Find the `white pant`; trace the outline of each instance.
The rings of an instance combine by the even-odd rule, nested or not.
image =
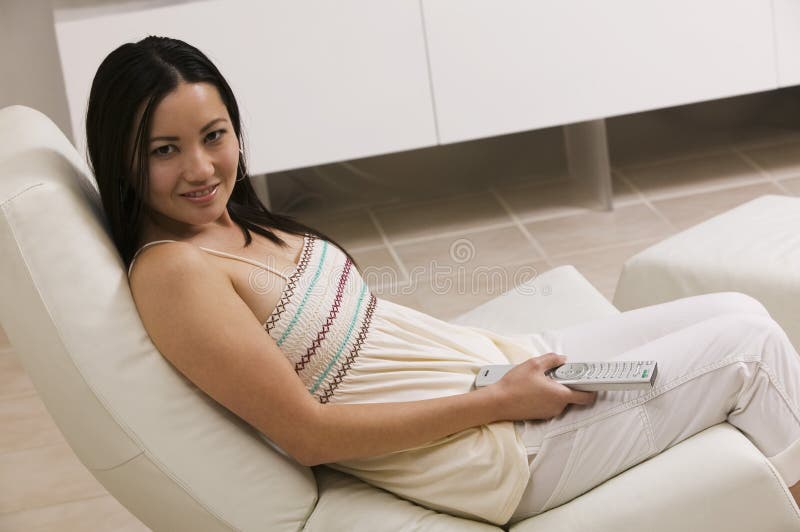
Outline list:
[[[659,372],[653,390],[600,392],[593,406],[570,405],[559,417],[543,421],[528,421],[517,425],[529,454],[531,479],[511,522],[554,508],[582,494],[628,468],[715,424],[727,421],[744,433],[771,461],[790,487],[800,479],[800,358],[786,336],[760,303],[748,296],[731,292],[692,297],[628,312],[612,317],[529,337],[538,350],[566,355],[569,362],[599,360],[657,360]]]

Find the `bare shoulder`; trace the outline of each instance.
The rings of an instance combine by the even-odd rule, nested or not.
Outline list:
[[[314,414],[316,406],[288,360],[236,291],[231,279],[226,272],[215,266],[205,253],[191,243],[175,242],[149,247],[141,253],[131,277],[131,286],[137,308],[143,324],[155,347],[181,373],[211,397],[265,434],[293,456],[305,456],[305,444],[298,433],[295,421]]]
[[[175,241],[152,246],[142,251],[137,258],[131,273],[130,284],[135,298],[137,294],[142,294],[166,287],[174,286],[173,283],[182,281],[199,276],[207,279],[223,272],[212,267],[202,250],[192,244],[185,242]]]
[[[146,248],[137,259],[129,281],[133,298],[145,326],[155,341],[162,334],[170,336],[177,321],[188,324],[196,320],[198,312],[207,311],[217,304],[227,301],[231,304],[239,304],[239,298],[227,274],[213,264],[199,248],[187,242],[170,242]]]

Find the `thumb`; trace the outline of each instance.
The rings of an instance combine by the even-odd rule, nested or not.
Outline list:
[[[594,392],[572,390],[569,397],[568,402],[573,404],[584,405],[592,405],[595,401],[598,393]]]
[[[554,368],[562,365],[566,362],[567,358],[566,356],[560,355],[553,353],[548,353],[538,357],[539,362],[542,364],[545,370]]]

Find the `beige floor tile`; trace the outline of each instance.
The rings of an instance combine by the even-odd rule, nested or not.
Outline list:
[[[28,395],[36,393],[34,386],[14,352],[10,351],[0,352],[0,399]]]
[[[497,155],[491,162],[492,167],[489,173],[494,184],[516,182],[521,184],[556,179],[565,179],[567,175],[567,166],[564,147],[563,130],[560,126],[508,135],[499,138],[504,147],[503,151],[498,150]]]
[[[783,137],[797,136],[796,119],[796,93],[785,90],[722,99],[622,116],[606,119],[612,160],[617,164],[648,163],[668,157],[680,156],[722,148],[732,145],[761,143]]]
[[[493,174],[496,176],[486,180],[483,190],[490,188],[507,187],[515,187],[534,186],[532,185],[569,181],[569,176],[565,167],[563,170],[555,171],[529,171],[517,174],[510,175],[504,174]]]
[[[613,165],[636,166],[647,166],[664,161],[689,159],[706,156],[708,154],[725,152],[730,146],[745,149],[758,148],[769,145],[800,140],[798,133],[785,128],[751,124],[734,129],[694,128],[687,124],[677,128],[674,124],[650,124],[655,126],[656,133],[647,132],[643,134],[640,127],[632,129],[625,138],[610,138]]]
[[[663,137],[656,139],[645,139],[636,147],[628,147],[623,150],[611,150],[611,162],[613,166],[634,167],[642,167],[663,162],[677,160],[684,160],[699,157],[703,157],[708,154],[725,151],[726,145],[711,137],[700,138],[696,137],[689,138],[685,141],[675,141],[675,137],[665,141]]]
[[[410,284],[399,288],[396,294],[384,297],[401,304],[412,307],[444,320],[449,320],[481,304],[502,294],[550,269],[549,265],[543,261],[533,261],[511,266],[497,266],[489,269],[476,271],[471,273],[459,272],[455,275],[413,279]]]
[[[5,514],[0,514],[0,531],[53,532],[145,532],[150,530],[137,519],[125,508],[109,495]]]
[[[276,211],[301,218],[300,214],[345,212],[359,209],[371,204],[391,202],[402,200],[408,193],[402,181],[398,181],[388,176],[381,176],[377,179],[364,179],[352,170],[358,171],[362,165],[359,161],[350,161],[349,168],[337,163],[281,172],[269,176],[271,200]]]
[[[790,192],[796,195],[800,195],[800,177],[794,178],[784,179],[780,181],[780,184]]]
[[[568,215],[587,211],[596,206],[595,199],[591,197],[588,190],[572,181],[565,180],[521,186],[506,186],[496,188],[496,192],[522,222]]]
[[[523,222],[558,217],[593,210],[600,210],[600,205],[589,189],[574,182],[575,181],[565,180],[535,183],[522,186],[517,185],[496,187],[496,191],[503,201],[507,203],[513,213]],[[623,180],[612,174],[612,186],[613,202],[616,207],[641,202],[641,197]]]
[[[673,232],[672,228],[660,217],[643,204],[637,204],[618,208],[609,212],[589,212],[561,218],[528,223],[526,227],[550,257],[557,256],[647,239],[657,239],[664,238]]]
[[[565,169],[563,173],[541,174],[532,172],[508,176],[499,177],[496,179],[489,180],[483,190],[488,190],[489,188],[508,187],[520,187],[531,186],[550,183],[569,181],[569,176]]]
[[[1,351],[7,348],[10,348],[10,342],[5,332],[2,327],[1,325],[0,328],[0,351]]]
[[[659,239],[652,239],[628,244],[593,252],[576,254],[552,260],[555,266],[571,264],[598,289],[608,300],[612,301],[618,279],[625,261],[639,252],[656,243]]]
[[[648,198],[652,200],[682,195],[699,193],[715,189],[737,186],[767,181],[765,177],[732,152],[712,155],[636,168],[621,168],[625,175]]]
[[[472,189],[485,188],[493,183],[526,181],[548,179],[564,175],[566,169],[561,128],[543,129],[457,143],[363,159],[355,162],[360,168],[408,192],[417,194],[435,192],[460,186]]]
[[[637,116],[616,117],[607,120],[610,156],[613,165],[642,165],[665,159],[688,157],[720,148],[720,140],[709,135],[701,133],[694,128],[682,128],[670,117],[666,113],[657,111],[650,113],[642,113]]]
[[[754,127],[744,129],[740,136],[730,145],[741,150],[747,150],[789,143],[796,143],[800,142],[800,133],[795,125],[791,127],[766,127],[760,128]]]
[[[679,229],[686,229],[712,217],[765,194],[785,194],[780,188],[771,182],[767,183],[738,187],[653,202],[653,206],[667,218]]]
[[[348,250],[382,245],[383,241],[368,213],[364,210],[356,210],[351,212],[335,213],[326,213],[322,211],[300,211],[293,214],[297,219],[313,228],[322,232]]]
[[[65,442],[60,444],[0,454],[0,513],[17,511],[93,497],[108,494],[105,490],[80,462]]]
[[[773,177],[777,179],[800,176],[800,142],[786,142],[758,148],[742,150],[744,154],[751,158],[760,168],[766,171]]]
[[[487,187],[504,183],[522,183],[563,178],[566,173],[561,128],[551,128],[400,152],[272,174],[270,180],[274,205],[280,210],[299,208],[307,209],[338,210],[368,205],[374,206],[425,199],[448,197],[455,191],[460,193],[484,191]]]
[[[421,292],[407,287],[407,285],[397,286],[396,285],[382,290],[377,296],[381,299],[390,301],[422,312],[427,312],[422,299],[420,298]]]
[[[399,244],[408,239],[433,236],[447,232],[466,232],[483,227],[502,224],[509,225],[514,223],[493,195],[487,192],[479,194],[459,195],[444,199],[419,202],[375,209],[374,213],[392,244]]]
[[[395,249],[402,262],[411,275],[429,277],[435,273],[447,276],[455,274],[460,271],[470,273],[477,269],[540,259],[540,255],[518,227],[512,226],[503,228],[468,233],[451,237],[441,237],[420,242],[396,245]]]
[[[375,295],[380,296],[384,290],[404,282],[407,280],[403,271],[398,265],[394,258],[386,246],[381,248],[352,252],[353,257],[357,263],[362,277],[366,282]]]
[[[741,140],[743,133],[747,139],[752,126],[741,131],[728,128],[717,128],[710,124],[702,125],[702,121],[688,115],[677,116],[680,112],[676,109],[668,109],[614,118],[607,120],[611,157],[614,165],[646,165],[658,161],[680,158],[689,158],[706,153],[722,150],[734,141]],[[757,136],[765,134],[763,130]]]
[[[641,202],[643,201],[639,194],[630,187],[627,182],[616,175],[613,175],[612,180],[613,202],[615,208]]]
[[[30,396],[0,399],[0,427],[4,427],[0,432],[0,454],[15,451],[56,444],[63,443],[64,439],[38,395],[28,395]]]

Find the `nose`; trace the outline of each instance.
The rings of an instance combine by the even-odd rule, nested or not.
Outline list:
[[[196,148],[187,153],[184,168],[184,176],[187,181],[202,183],[206,181],[214,175],[214,162],[211,156],[203,148]]]

